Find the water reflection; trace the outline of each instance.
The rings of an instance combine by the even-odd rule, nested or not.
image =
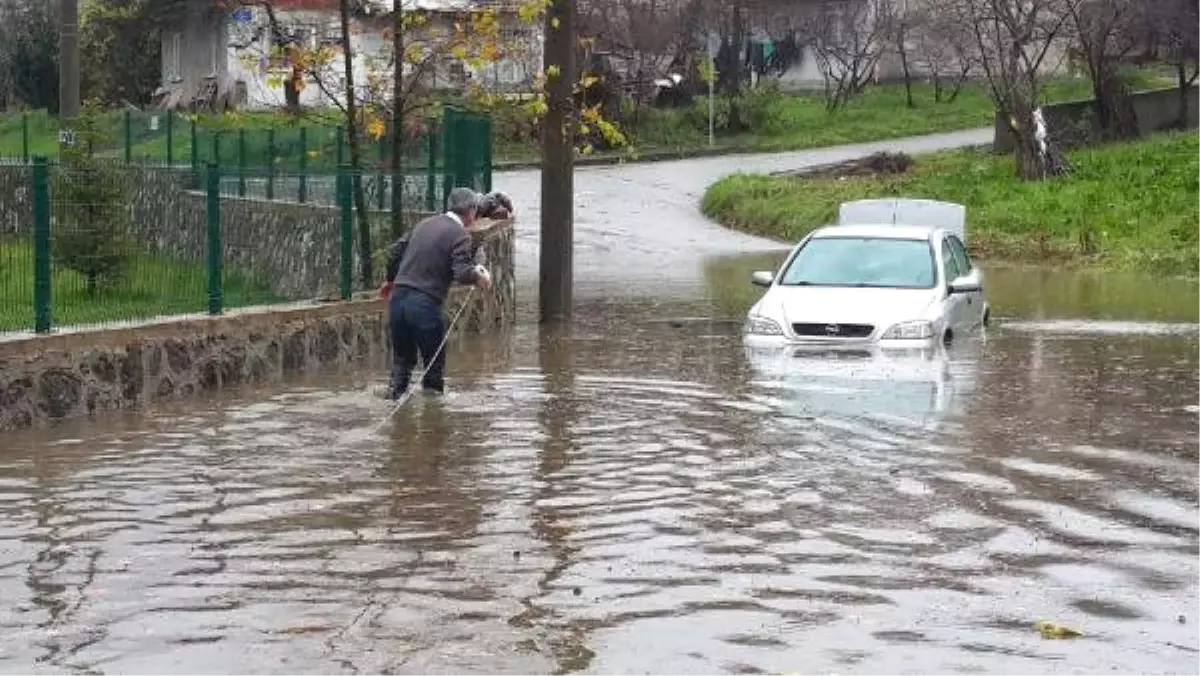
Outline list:
[[[452,353],[450,392],[445,398],[416,397],[376,434],[390,406],[370,394],[384,373],[351,374],[49,431],[7,435],[0,453],[0,654],[0,671],[428,672],[1037,672],[1050,670],[1175,672],[1195,670],[1197,586],[1197,339],[1190,333],[1048,331],[1015,323],[1036,317],[1016,308],[981,339],[922,355],[747,355],[739,335],[740,318],[756,293],[745,273],[761,261],[728,261],[702,297],[582,301],[571,329],[551,332],[526,323],[502,339],[466,341]],[[1077,641],[1044,641],[1031,625],[1043,617],[1082,628]],[[1172,322],[1195,322],[1180,309]]]
[[[975,385],[975,374],[985,342],[980,335],[957,340],[953,346],[919,350],[852,348],[789,347],[775,349],[745,348],[746,358],[755,370],[757,385],[775,390],[781,413],[800,418],[831,416],[845,420],[864,418],[894,424],[926,426],[960,413]]]

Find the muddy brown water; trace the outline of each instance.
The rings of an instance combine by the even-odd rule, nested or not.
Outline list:
[[[1197,400],[1196,285],[1132,277],[1114,286],[1113,278],[1022,270],[989,270],[997,326],[933,359],[886,362],[816,358],[786,364],[753,361],[741,350],[736,319],[755,292],[745,280],[766,258],[717,260],[692,297],[583,298],[570,330],[543,333],[526,317],[510,336],[463,343],[452,353],[452,392],[443,401],[418,398],[378,435],[370,432],[388,407],[368,393],[379,373],[336,374],[213,400],[4,438],[0,468],[0,671],[133,673],[558,672],[648,673],[1195,672],[1197,665]],[[1044,640],[1031,626],[1043,618],[1082,629],[1075,641]]]

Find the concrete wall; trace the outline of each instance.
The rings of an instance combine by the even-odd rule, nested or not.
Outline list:
[[[384,369],[390,361],[385,303],[369,294],[351,301],[304,306],[234,311],[219,317],[197,316],[164,320],[129,328],[88,330],[47,335],[0,338],[0,431],[45,425],[57,420],[99,415],[109,411],[142,407],[159,401],[184,398],[243,384],[261,384],[320,369],[371,366]],[[494,289],[486,295],[456,287],[447,302],[447,315],[463,310],[454,334],[501,331],[513,322],[515,306],[512,221],[483,223],[471,233],[481,249],[489,253],[488,266],[493,273]]]
[[[1094,100],[1089,99],[1048,105],[1044,109],[1044,114],[1049,132],[1059,143],[1068,147],[1086,144],[1096,131],[1092,115]],[[1178,87],[1134,93],[1132,97],[1140,131],[1145,134],[1168,128],[1176,122],[1179,116],[1180,94]],[[994,150],[999,153],[1010,153],[1015,147],[1015,141],[1004,119],[997,113],[994,124],[995,130]],[[1198,104],[1200,100],[1200,87],[1194,86],[1187,92],[1188,104],[1187,127],[1193,129],[1198,127]]]

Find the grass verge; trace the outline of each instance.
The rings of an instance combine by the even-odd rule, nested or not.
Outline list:
[[[816,227],[834,222],[840,202],[893,195],[957,201],[968,206],[968,245],[978,257],[1017,262],[1065,262],[1194,276],[1198,268],[1197,238],[1200,219],[1197,136],[1194,132],[1158,135],[1134,142],[1083,149],[1070,153],[1075,172],[1068,176],[1040,182],[1018,181],[1011,158],[973,149],[918,156],[908,173],[865,177],[815,178],[737,174],[722,179],[708,188],[702,202],[702,212],[730,228],[794,242]]]

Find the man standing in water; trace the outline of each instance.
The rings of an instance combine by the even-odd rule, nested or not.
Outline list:
[[[490,289],[491,278],[485,267],[474,264],[471,235],[467,230],[475,220],[480,198],[471,188],[457,187],[448,196],[448,212],[423,219],[392,246],[382,295],[389,298],[389,317],[393,355],[393,364],[388,398],[397,399],[406,391],[419,354],[426,369],[421,383],[424,391],[439,393],[444,391],[445,352],[441,348],[447,332],[443,316],[443,307],[452,282],[475,285],[484,290]]]

